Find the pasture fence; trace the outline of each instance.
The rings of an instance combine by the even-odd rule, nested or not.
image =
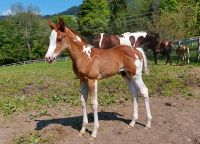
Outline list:
[[[46,62],[46,60],[44,59],[40,59],[36,60],[30,60],[24,61],[13,63],[2,65],[0,65],[0,67],[3,67],[16,66],[29,64],[32,64],[42,62]],[[59,57],[58,60],[67,60],[70,58],[66,57]]]

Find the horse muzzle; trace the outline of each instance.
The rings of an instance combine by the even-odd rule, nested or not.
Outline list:
[[[56,57],[52,55],[50,56],[51,55],[47,55],[46,54],[45,59],[48,63],[51,63],[56,60]]]

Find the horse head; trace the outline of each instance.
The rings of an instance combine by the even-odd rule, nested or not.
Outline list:
[[[57,24],[52,23],[49,19],[48,22],[48,23],[50,27],[52,30],[50,37],[49,36],[50,42],[49,47],[47,52],[45,56],[45,58],[47,61],[47,62],[51,63],[56,59],[63,49],[67,47],[66,42],[62,40],[65,38],[66,34],[65,24],[63,20],[61,19],[60,18]]]

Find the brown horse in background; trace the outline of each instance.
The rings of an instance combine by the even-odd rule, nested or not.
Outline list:
[[[166,63],[167,65],[169,61],[170,65],[172,64],[171,58],[171,54],[173,46],[173,45],[172,41],[165,39],[161,41],[160,41],[158,45],[153,49],[151,50],[153,51],[155,64],[157,65],[158,55],[159,53],[163,55],[165,58],[166,56]]]

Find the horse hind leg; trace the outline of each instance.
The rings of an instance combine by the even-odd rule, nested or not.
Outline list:
[[[146,128],[150,128],[151,126],[152,114],[151,116],[149,101],[148,89],[144,83],[141,76],[137,77],[136,79],[134,79],[136,86],[136,87],[144,98],[145,107],[146,109],[147,119]]]
[[[97,84],[98,86],[97,80],[88,80],[89,92],[89,94],[88,94],[91,98],[91,103],[93,111],[94,117],[94,126],[93,131],[91,135],[91,140],[95,139],[96,137],[99,126],[98,115],[98,105],[97,90]]]
[[[123,77],[125,82],[128,86],[128,87],[133,99],[133,118],[130,124],[129,125],[129,126],[134,127],[135,124],[138,118],[138,103],[137,92],[134,82],[126,77],[125,75],[124,77]]]

